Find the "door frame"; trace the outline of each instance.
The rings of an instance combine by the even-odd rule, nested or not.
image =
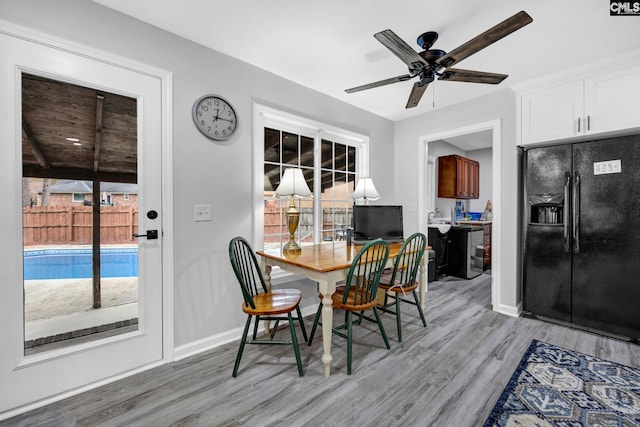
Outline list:
[[[163,247],[162,254],[162,357],[159,362],[142,366],[123,373],[98,380],[70,390],[0,413],[0,420],[11,417],[121,379],[174,360],[174,275],[174,242],[173,193],[173,73],[153,66],[115,55],[15,24],[0,19],[0,33],[12,37],[31,43],[55,49],[108,65],[129,70],[158,79],[161,86],[161,153],[162,161],[161,168],[162,182],[161,195],[162,199],[161,204],[163,213],[162,230]],[[15,104],[6,107],[15,110]],[[9,122],[9,126],[14,126],[14,122]]]
[[[429,154],[428,144],[435,141],[488,130],[492,131],[492,229],[491,261],[492,265],[491,272],[492,279],[491,292],[491,302],[494,311],[513,316],[519,316],[516,310],[501,303],[501,268],[500,264],[501,256],[500,239],[501,233],[500,220],[502,216],[501,183],[502,174],[500,164],[502,146],[501,139],[501,118],[489,121],[483,122],[424,135],[419,138],[418,193],[418,224],[421,229],[427,230],[427,203],[426,198],[427,192],[426,185],[428,177],[426,173]]]

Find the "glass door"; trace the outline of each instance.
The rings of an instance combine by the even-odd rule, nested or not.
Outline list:
[[[67,47],[58,49],[50,44],[2,34],[0,40],[2,61],[8,66],[0,67],[0,92],[8,96],[0,106],[2,156],[0,160],[0,177],[5,185],[0,190],[0,218],[3,222],[3,238],[0,244],[0,269],[3,273],[3,297],[0,302],[3,327],[0,331],[4,351],[0,352],[0,384],[13,392],[0,398],[0,413],[93,384],[161,362],[163,358],[162,195],[162,78],[103,58],[95,59],[94,52],[73,52]],[[115,335],[103,332],[87,334],[88,340],[72,339],[59,341],[63,345],[33,346],[28,350],[31,315],[55,304],[57,297],[66,311],[48,315],[42,323],[54,325],[54,318],[102,313],[117,305],[135,304],[135,309],[124,316],[131,321],[127,329],[114,326]],[[79,256],[80,251],[91,257],[89,279],[75,271],[69,258],[61,262],[65,277],[53,278],[49,266],[44,278],[30,279],[35,270],[26,261],[33,255]],[[130,294],[120,301],[110,293],[110,262],[103,258],[106,249],[124,254],[137,251],[137,266],[117,277],[135,278],[131,286],[116,285],[119,290],[127,289]],[[66,102],[56,99],[53,86],[41,91],[41,105],[36,113],[25,110],[31,108],[24,82],[29,79],[48,85],[63,84]],[[96,322],[72,321],[65,334],[119,322],[109,318]],[[47,287],[41,286],[27,292],[30,280],[60,282],[42,299]],[[93,110],[91,124],[85,126],[80,118],[89,105]],[[81,160],[87,156],[78,154],[83,150],[91,151],[90,172]],[[45,194],[50,199],[44,212],[35,212]],[[43,253],[26,256],[36,245]],[[76,281],[83,283],[77,291],[70,290]],[[51,331],[40,335],[54,338],[57,332]],[[135,205],[124,204],[125,194],[129,201],[135,198]],[[132,127],[134,136],[122,131],[126,127]],[[40,294],[40,302],[32,305],[35,294]],[[80,309],[73,308],[76,299],[81,300]],[[114,218],[121,215],[131,215],[130,219]],[[72,213],[55,213],[63,208]],[[59,115],[66,107],[68,116]],[[134,233],[147,236],[134,239]],[[60,254],[70,249],[73,254]]]

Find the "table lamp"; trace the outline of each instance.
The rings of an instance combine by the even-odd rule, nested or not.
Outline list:
[[[312,194],[305,180],[301,169],[295,168],[290,168],[285,170],[284,174],[280,183],[274,193],[275,197],[290,196],[290,204],[288,209],[285,213],[285,219],[290,235],[289,240],[283,248],[283,252],[296,253],[301,252],[301,248],[297,243],[294,236],[299,224],[300,212],[296,209],[294,197],[307,197],[312,195]]]
[[[367,200],[379,200],[381,197],[378,192],[371,178],[367,177],[360,178],[354,191],[352,196],[354,200],[364,200],[366,205]]]

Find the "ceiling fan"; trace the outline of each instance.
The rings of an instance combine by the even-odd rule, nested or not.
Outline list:
[[[503,81],[509,75],[453,68],[449,67],[532,22],[532,18],[525,12],[521,11],[458,47],[448,53],[442,50],[431,48],[438,38],[438,33],[432,31],[426,32],[418,37],[417,43],[425,50],[419,53],[413,49],[390,29],[374,34],[375,38],[393,53],[409,67],[409,74],[399,76],[347,89],[344,92],[352,93],[394,83],[406,81],[416,77],[420,78],[413,86],[407,103],[406,108],[412,108],[417,106],[427,87],[437,76],[439,80],[492,84],[497,84]]]

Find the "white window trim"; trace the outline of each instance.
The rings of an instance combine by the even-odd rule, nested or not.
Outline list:
[[[316,147],[320,147],[319,140],[324,139],[357,147],[359,151],[356,167],[356,176],[369,176],[369,137],[364,135],[333,126],[254,102],[253,107],[253,149],[254,153],[253,180],[252,192],[254,204],[252,223],[253,244],[255,248],[262,248],[264,244],[264,228],[262,223],[264,216],[263,190],[264,186],[264,177],[262,172],[264,168],[264,128],[268,126],[313,138]],[[280,282],[291,280],[291,274],[283,271],[274,271],[271,278],[274,284]],[[322,220],[319,206],[321,201],[316,198],[314,202],[314,222],[319,225]],[[320,182],[320,168],[318,162],[319,156],[315,151],[316,164],[314,164],[314,181]],[[316,227],[314,237],[315,241],[320,241],[320,228]]]

